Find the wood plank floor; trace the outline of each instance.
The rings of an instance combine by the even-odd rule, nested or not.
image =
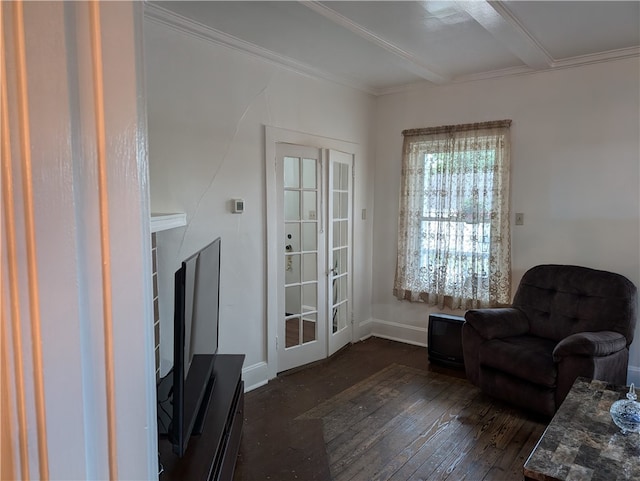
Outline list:
[[[374,338],[350,346],[325,362],[280,376],[267,385],[245,394],[245,423],[234,481],[275,480],[332,481],[505,480],[521,480],[523,464],[546,426],[543,420],[484,395],[464,378],[464,373],[429,365],[425,348]]]

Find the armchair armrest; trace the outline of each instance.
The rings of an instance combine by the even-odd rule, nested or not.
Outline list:
[[[484,338],[488,340],[496,338],[501,338],[522,335],[529,332],[529,322],[525,314],[517,308],[492,308],[490,309],[479,309],[466,311],[465,316],[465,321],[472,327]]]
[[[553,352],[553,356],[554,362],[558,362],[562,357],[575,356],[602,357],[617,352],[626,347],[626,339],[621,333],[610,331],[599,331],[597,332],[582,332],[571,335],[563,339],[557,344]]]

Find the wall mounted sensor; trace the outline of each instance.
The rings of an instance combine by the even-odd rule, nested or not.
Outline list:
[[[245,212],[244,211],[244,200],[242,199],[232,199],[232,212],[237,214]]]

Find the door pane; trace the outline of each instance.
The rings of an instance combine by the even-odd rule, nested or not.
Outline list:
[[[305,315],[303,319],[302,327],[303,331],[303,343],[311,342],[317,340],[317,314],[313,314]]]
[[[334,275],[338,275],[338,274],[346,272],[348,269],[348,250],[345,246],[345,248],[339,249],[334,250],[333,255],[333,261]]]
[[[317,242],[317,225],[314,221],[313,223],[302,223],[302,251],[312,251],[316,250]]]
[[[285,284],[292,284],[301,282],[301,273],[300,254],[294,255],[287,255],[285,261],[286,262],[285,269]]]
[[[307,253],[302,255],[303,268],[302,271],[303,273],[302,282],[316,281],[318,276],[317,269],[317,255],[314,253]]]
[[[300,184],[299,183],[299,179],[300,175],[299,158],[289,157],[284,157],[284,188],[298,188]]]
[[[340,222],[340,230],[339,228],[340,235],[339,244],[337,245],[344,246],[348,246],[348,234],[349,222],[345,220]]]
[[[333,221],[333,246],[336,247],[348,246],[348,228],[349,222],[346,220],[342,221]]]
[[[341,277],[339,277],[334,279],[333,284],[333,300],[334,304],[338,304],[342,299],[340,298],[341,284]]]
[[[349,188],[349,166],[346,164],[340,164],[340,176],[339,189],[342,190],[347,191]]]
[[[333,190],[340,190],[347,191],[349,188],[349,165],[342,163],[335,163],[334,167]]]
[[[335,220],[336,219],[340,218],[341,207],[340,206],[341,197],[339,192],[334,192],[333,195],[333,209],[332,216]]]
[[[317,283],[310,284],[304,284],[302,287],[302,304],[304,311],[313,311],[317,310]]]
[[[317,161],[314,159],[310,159],[306,158],[302,160],[302,188],[307,189],[315,189],[317,185],[316,177],[317,167]]]
[[[303,220],[316,220],[317,216],[317,195],[315,191],[302,191],[303,201]]]
[[[300,223],[292,223],[290,222],[285,224],[285,251],[289,253],[300,252]]]
[[[285,221],[300,220],[300,191],[284,191],[284,215]]]
[[[299,285],[289,286],[285,288],[285,304],[286,316],[297,314],[301,313],[301,289]]]
[[[340,206],[339,217],[343,219],[349,218],[348,217],[348,198],[349,194],[347,192],[343,192],[339,194],[340,196]]]
[[[338,279],[338,287],[337,292],[338,296],[337,298],[337,302],[341,302],[346,300],[347,298],[347,276],[343,276]]]
[[[293,318],[285,320],[285,328],[286,332],[285,339],[285,347],[287,348],[299,345],[300,343],[300,325],[301,319],[297,317]]]

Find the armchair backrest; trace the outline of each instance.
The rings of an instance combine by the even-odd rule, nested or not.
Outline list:
[[[627,348],[633,339],[637,313],[637,290],[635,285],[625,277],[619,274],[584,267],[567,265],[539,265],[528,270],[521,280],[514,298],[513,306],[522,310],[528,317],[530,324],[530,334],[557,341],[577,332],[607,330],[621,333],[627,338]]]

